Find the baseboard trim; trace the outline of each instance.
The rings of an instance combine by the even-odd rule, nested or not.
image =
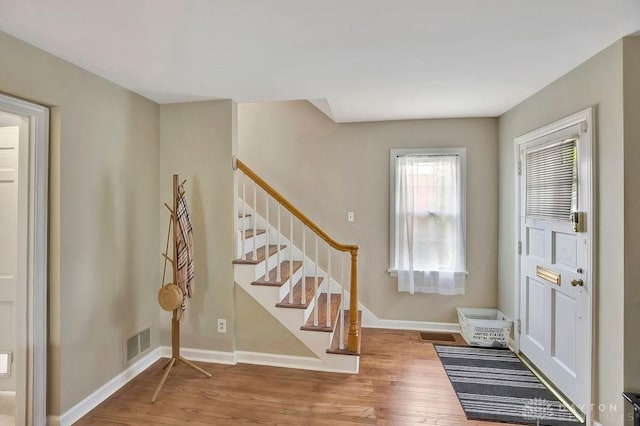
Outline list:
[[[156,348],[109,381],[87,397],[74,406],[57,419],[57,423],[54,422],[56,416],[49,416],[48,419],[49,424],[54,425],[66,426],[71,425],[81,418],[135,377],[154,363],[161,358],[161,348]]]
[[[362,326],[366,328],[376,328],[389,329],[408,330],[441,332],[460,333],[460,326],[456,323],[431,322],[419,321],[414,321],[394,320],[378,319],[365,321],[363,317]]]
[[[181,354],[186,360],[230,365],[234,365],[240,363],[307,370],[343,373],[343,370],[333,369],[328,367],[318,358],[312,357],[244,351],[227,352],[187,348],[181,348]],[[163,357],[171,357],[171,347],[161,347]]]
[[[188,360],[192,361],[223,364],[230,365],[235,365],[236,363],[234,352],[207,350],[188,348],[181,348],[180,351],[181,356]],[[171,348],[172,347],[165,346],[161,347],[163,357],[170,358],[172,353]]]
[[[319,371],[338,372],[342,372],[337,370],[329,368],[318,358],[302,356],[296,356],[277,354],[262,353],[246,351],[235,351],[235,358],[237,363],[243,363],[277,367]]]
[[[364,305],[359,301],[359,308],[362,312],[362,327],[369,328],[394,329],[401,330],[410,330],[423,331],[440,332],[459,333],[460,329],[459,324],[455,323],[421,321],[401,320],[392,320],[379,318]]]

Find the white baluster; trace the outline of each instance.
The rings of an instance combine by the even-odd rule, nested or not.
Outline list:
[[[246,174],[243,174],[242,185],[242,217],[241,221],[242,225],[241,250],[241,258],[245,258],[246,240],[246,229],[245,225],[246,209],[246,181],[247,177]]]
[[[318,326],[318,321],[319,323],[318,316],[319,310],[318,299],[319,295],[318,284],[318,236],[319,235],[315,234],[315,285],[316,290],[315,297],[314,320],[314,326]]]
[[[327,249],[328,260],[328,264],[327,287],[327,297],[326,318],[326,326],[331,328],[331,269],[331,246],[327,243],[328,251]]]
[[[344,272],[344,260],[345,254],[342,252],[340,252],[341,266],[341,275],[340,280],[342,289],[341,294],[340,327],[339,342],[339,347],[342,351],[344,348],[344,310],[345,292],[344,287],[345,289]]]
[[[257,246],[256,242],[257,224],[257,185],[254,181],[253,190],[253,246],[253,252],[252,259],[257,262]]]
[[[303,253],[302,258],[302,285],[301,302],[304,306],[306,303],[306,246],[306,226],[303,222],[302,227],[302,249]]]
[[[289,249],[289,303],[293,305],[293,278],[294,280],[293,271],[293,257],[294,253],[293,246],[293,215],[289,214],[290,219],[289,224],[289,242],[290,240]]]
[[[280,252],[281,232],[281,221],[280,202],[277,205],[277,273],[276,280],[279,284],[282,278],[281,275],[281,256]]]
[[[265,190],[265,207],[266,211],[265,216],[266,216],[265,237],[266,242],[265,247],[265,273],[264,278],[265,282],[268,282],[270,278],[269,275],[269,223],[270,225],[269,218],[269,195]]]

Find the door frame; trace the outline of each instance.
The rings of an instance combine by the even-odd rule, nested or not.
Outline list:
[[[513,348],[514,352],[519,353],[520,343],[520,333],[517,328],[520,321],[520,275],[521,271],[520,264],[521,257],[518,247],[522,240],[520,223],[521,209],[521,177],[519,169],[521,147],[525,144],[575,125],[584,123],[581,129],[582,136],[587,138],[583,155],[587,158],[585,181],[581,186],[587,198],[587,204],[590,214],[586,221],[586,227],[588,234],[587,257],[591,264],[585,276],[586,282],[590,287],[586,322],[590,326],[587,335],[587,347],[591,349],[587,354],[587,371],[581,372],[585,375],[586,383],[590,384],[587,390],[588,407],[581,407],[586,417],[586,425],[591,424],[591,412],[590,408],[595,394],[595,369],[596,351],[594,346],[596,327],[595,321],[596,317],[595,313],[597,284],[596,242],[596,191],[595,132],[595,107],[590,107],[576,113],[515,138],[514,143],[515,220],[514,261],[514,279],[515,287],[513,304],[514,310],[514,321],[516,325],[514,333]]]
[[[27,214],[26,218],[27,238],[26,282],[27,286],[26,309],[26,330],[18,330],[17,337],[18,346],[24,345],[25,351],[16,353],[26,357],[26,364],[21,375],[17,376],[16,391],[21,390],[25,393],[24,415],[27,424],[46,424],[47,366],[47,302],[48,268],[47,264],[48,252],[48,198],[49,148],[49,108],[0,93],[0,110],[28,119],[27,123],[21,125],[20,146],[24,141],[28,143],[28,159]],[[28,126],[28,142],[22,137],[24,126]]]

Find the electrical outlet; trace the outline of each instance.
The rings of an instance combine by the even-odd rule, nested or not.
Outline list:
[[[354,222],[355,218],[354,212],[352,211],[348,211],[347,216],[348,223],[349,222]]]
[[[217,322],[218,326],[217,329],[218,333],[225,333],[227,332],[227,328],[226,319],[218,319]]]

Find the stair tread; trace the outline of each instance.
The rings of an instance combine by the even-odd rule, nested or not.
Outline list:
[[[289,270],[290,265],[289,260],[281,261],[281,280],[277,282],[277,267],[275,267],[269,271],[269,281],[265,281],[265,276],[263,276],[250,284],[254,285],[281,286],[288,280],[290,275]],[[302,261],[293,261],[293,274],[302,267]]]
[[[333,331],[337,319],[337,315],[340,309],[341,299],[341,294],[332,294],[330,299],[331,307],[331,324],[328,328],[326,325],[326,312],[327,294],[323,293],[318,296],[317,306],[314,307],[314,312],[312,312],[307,321],[300,329],[303,330],[329,332]],[[315,310],[318,310],[318,325],[314,326],[314,320]]]
[[[256,249],[256,260],[252,260],[253,252],[249,252],[244,256],[242,258],[233,260],[233,264],[257,264],[265,260],[265,253],[266,251],[264,246]],[[268,252],[269,257],[277,252],[277,245],[269,245]],[[280,246],[282,251],[282,249],[286,248],[285,244]]]
[[[254,236],[254,232],[253,229],[251,229],[243,231],[245,240],[246,239],[251,238]],[[256,229],[255,236],[263,234],[267,231],[264,229]]]
[[[306,309],[315,295],[316,286],[315,285],[315,277],[305,277],[305,290],[306,296],[304,305],[302,302],[302,279],[298,280],[293,289],[293,303],[289,303],[289,293],[284,297],[282,301],[276,304],[276,307]],[[322,277],[318,277],[318,285],[320,285],[323,279]]]
[[[349,355],[360,356],[361,341],[362,331],[361,333],[362,315],[362,311],[358,311],[358,351],[354,352],[348,350],[347,347],[348,343],[349,319],[350,310],[344,310],[344,332],[343,339],[344,349],[340,349],[340,333],[337,327],[332,340],[331,348],[326,351],[327,353]]]

